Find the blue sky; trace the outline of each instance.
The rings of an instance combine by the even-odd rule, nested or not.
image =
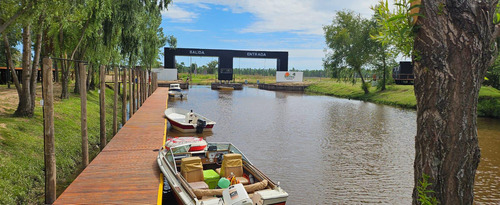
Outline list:
[[[336,11],[347,9],[360,13],[364,17],[369,18],[372,14],[370,7],[379,1],[353,0],[347,1],[341,0],[221,0],[174,0],[167,10],[163,12],[162,28],[167,35],[174,35],[177,39],[177,48],[197,48],[220,49],[279,51],[289,51],[289,69],[295,68],[300,70],[309,69],[322,69],[322,60],[326,46],[324,40],[322,27],[331,23]],[[242,59],[234,58],[233,68],[276,68],[276,60],[270,59]],[[194,63],[202,65],[216,58],[186,57],[176,57],[177,62]]]

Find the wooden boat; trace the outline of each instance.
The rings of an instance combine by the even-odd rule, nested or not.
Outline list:
[[[207,145],[207,143],[203,138],[197,137],[176,137],[172,138],[168,138],[165,144],[166,149],[170,149],[172,147],[179,146],[177,145],[191,144],[189,151],[201,151],[205,149]]]
[[[234,90],[234,87],[224,86],[218,86],[218,89],[221,90]]]
[[[216,123],[203,116],[193,112],[179,108],[169,108],[165,110],[165,115],[168,120],[171,124],[173,128],[179,131],[184,133],[191,132],[195,132],[200,133],[204,131],[211,131],[213,127]]]
[[[180,88],[180,84],[170,84],[168,94],[171,97],[180,97],[182,99],[187,97],[187,94],[182,92],[182,89]]]
[[[157,158],[157,162],[169,185],[175,197],[179,204],[200,205],[230,205],[243,204],[274,205],[285,205],[288,195],[279,185],[279,183],[275,183],[268,177],[253,165],[240,150],[230,143],[208,143],[207,148],[201,151],[189,151],[192,144],[187,144],[170,147],[170,149],[162,148]],[[231,178],[233,183],[228,187],[221,182],[228,181],[227,177]]]

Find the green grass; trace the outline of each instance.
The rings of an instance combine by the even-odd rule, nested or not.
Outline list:
[[[361,83],[353,84],[349,82],[338,82],[333,79],[324,79],[326,80],[318,81],[307,88],[308,92],[335,96],[339,97],[374,102],[374,103],[390,105],[405,108],[416,109],[416,99],[414,93],[413,85],[388,85],[385,91],[379,91],[372,87],[370,89],[370,93],[365,95],[361,88]],[[478,102],[478,116],[500,118],[500,91],[494,88],[483,86],[480,91]]]
[[[496,89],[492,87],[485,87],[483,86],[480,91],[479,95],[478,104],[478,115],[480,116],[489,117],[500,118],[500,92]]]
[[[18,118],[7,116],[0,116],[0,122],[5,128],[0,126],[0,204],[40,204],[44,202],[44,188],[43,129],[42,108],[37,104],[34,118]],[[80,169],[81,159],[80,109],[80,97],[72,95],[69,99],[62,101],[56,101],[54,110],[55,116],[55,140],[58,194],[62,191],[74,178]],[[87,118],[88,125],[89,151],[92,160],[99,151],[99,96],[97,91],[89,91],[88,96],[87,107],[88,111]],[[106,88],[106,125],[108,142],[112,137],[112,120],[114,91]],[[120,101],[117,109],[121,109]]]

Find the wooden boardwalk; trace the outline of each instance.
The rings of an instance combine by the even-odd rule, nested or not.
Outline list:
[[[158,153],[155,149],[159,149],[162,145],[165,136],[166,120],[164,117],[164,111],[166,107],[168,98],[168,88],[158,88],[145,102],[140,108],[125,125],[114,137],[105,148],[86,168],[58,198],[54,204],[156,204],[161,201],[161,186],[160,171],[156,161]]]

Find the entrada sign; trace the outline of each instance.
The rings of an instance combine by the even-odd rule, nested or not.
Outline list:
[[[247,56],[258,57],[266,57],[266,53],[258,52],[247,52]]]

